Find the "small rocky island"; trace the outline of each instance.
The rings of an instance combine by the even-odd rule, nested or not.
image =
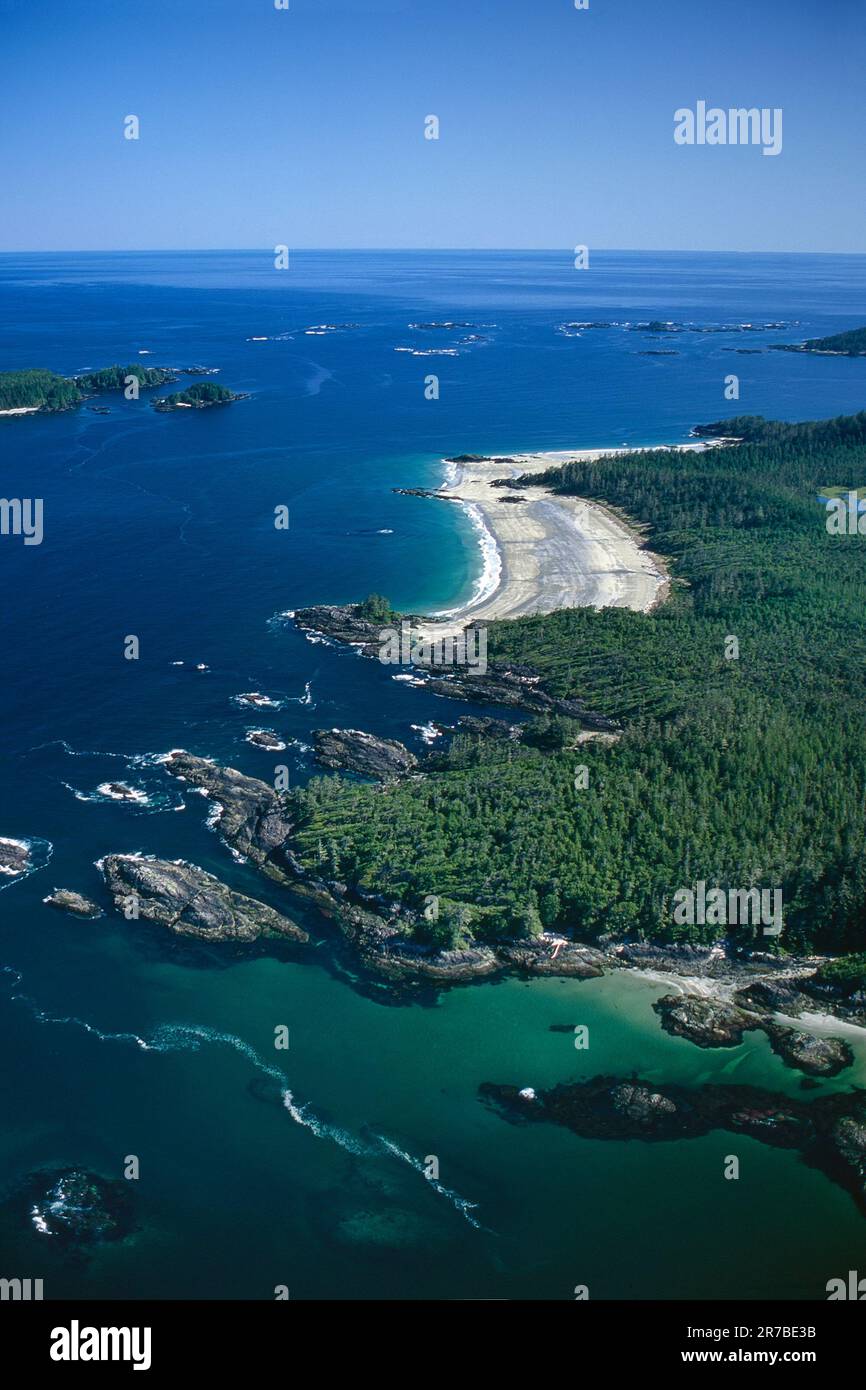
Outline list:
[[[66,889],[56,889],[42,900],[45,904],[57,910],[64,911],[74,916],[84,919],[97,919],[103,915],[102,910],[97,904],[75,891]]]
[[[253,942],[260,937],[286,938],[301,942],[309,941],[307,933],[290,919],[261,902],[231,890],[217,878],[198,867],[184,862],[142,858],[134,855],[109,855],[102,862],[103,875],[118,910],[125,913],[131,899],[137,903],[137,917],[162,924],[176,934],[211,941]]]
[[[747,334],[768,331],[780,331],[793,327],[791,323],[783,321],[742,322],[730,324],[702,324],[680,321],[663,321],[658,319],[646,321],[566,321],[557,325],[556,331],[566,336],[578,336],[584,331],[617,329],[637,333],[653,335],[674,334],[698,334],[702,335],[733,334]]]
[[[114,800],[138,802],[142,799],[142,793],[131,787],[126,782],[108,782],[103,785],[105,795]]]
[[[165,397],[156,398],[152,403],[155,410],[162,412],[169,412],[181,409],[201,409],[227,404],[248,398],[248,393],[235,393],[220,384],[208,381],[195,383],[188,388]]]
[[[245,735],[245,740],[253,746],[269,752],[284,751],[287,745],[273,729],[249,729]]]
[[[41,1170],[28,1175],[8,1204],[22,1223],[28,1222],[36,1235],[50,1237],[54,1245],[77,1255],[87,1254],[95,1246],[124,1239],[134,1230],[132,1184],[119,1179],[107,1179],[80,1167],[58,1170]]]
[[[26,842],[21,841],[6,837],[0,837],[0,875],[17,876],[28,872],[32,863],[30,850]]]

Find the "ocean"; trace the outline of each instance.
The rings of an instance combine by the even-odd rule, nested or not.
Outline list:
[[[706,1052],[662,1032],[650,1005],[664,987],[626,972],[595,982],[504,979],[405,1004],[362,975],[320,918],[310,922],[317,946],[306,953],[207,947],[111,914],[89,923],[49,910],[41,899],[56,886],[102,897],[97,861],[107,853],[137,851],[196,862],[240,890],[279,906],[282,892],[229,854],[208,823],[208,804],[162,772],[159,757],[178,746],[270,780],[276,758],[245,741],[251,727],[277,729],[293,783],[314,776],[309,733],[320,726],[356,726],[424,749],[424,726],[470,710],[393,680],[387,669],[301,635],[285,615],[309,603],[354,601],[376,591],[410,612],[455,607],[483,581],[478,532],[459,509],[391,490],[439,484],[445,455],[683,442],[694,424],[746,413],[796,420],[854,412],[866,407],[866,363],[753,350],[855,327],[866,321],[866,256],[594,253],[589,271],[576,271],[567,252],[295,252],[285,272],[264,252],[0,255],[4,318],[0,370],[43,366],[68,375],[117,363],[218,367],[216,380],[250,397],[224,410],[156,414],[147,400],[99,399],[109,409],[0,420],[3,496],[44,499],[44,543],[0,536],[0,835],[33,842],[34,872],[0,884],[1,1189],[8,1191],[33,1169],[78,1166],[118,1178],[129,1155],[139,1158],[133,1235],[75,1260],[0,1205],[1,1274],[45,1279],[45,1297],[271,1298],[280,1284],[295,1298],[571,1299],[581,1283],[593,1298],[821,1298],[826,1280],[862,1263],[865,1227],[850,1197],[796,1157],[738,1137],[741,1180],[723,1180],[729,1134],[673,1144],[594,1143],[546,1126],[510,1126],[477,1099],[481,1081],[542,1086],[607,1070],[691,1083],[730,1078],[799,1095],[800,1079],[754,1034],[736,1051]],[[784,322],[788,328],[650,338],[619,327],[561,331],[564,323],[655,319],[714,326]],[[866,1044],[855,1034],[856,1067],[825,1087],[865,1082]],[[105,787],[117,780],[141,789],[139,803],[113,801]],[[561,1023],[589,1025],[591,1049],[578,1053]],[[236,697],[262,691],[275,706],[253,711]],[[128,636],[139,637],[140,660],[123,659]],[[274,528],[276,506],[289,507],[289,530]],[[723,396],[729,374],[740,377],[739,400]],[[289,1050],[273,1047],[278,1026],[289,1028]]]

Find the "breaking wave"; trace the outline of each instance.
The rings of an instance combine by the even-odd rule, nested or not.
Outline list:
[[[249,1044],[235,1035],[203,1025],[189,1024],[162,1024],[146,1037],[127,1031],[103,1031],[86,1021],[74,1016],[55,1016],[44,1011],[26,994],[16,992],[24,980],[17,968],[7,965],[0,967],[0,975],[11,977],[11,998],[25,1005],[37,1021],[51,1025],[77,1027],[100,1042],[127,1044],[149,1053],[196,1052],[210,1046],[228,1047],[249,1062],[258,1074],[275,1083],[279,1090],[282,1107],[291,1120],[317,1138],[334,1143],[347,1152],[364,1157],[377,1157],[386,1154],[407,1164],[417,1172],[475,1228],[483,1229],[472,1213],[477,1206],[428,1175],[424,1164],[383,1135],[373,1134],[371,1143],[317,1116],[309,1104],[297,1102],[283,1070],[266,1060]]]

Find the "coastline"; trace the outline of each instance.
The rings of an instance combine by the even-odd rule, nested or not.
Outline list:
[[[583,498],[552,495],[544,486],[529,485],[517,491],[492,487],[493,480],[542,472],[569,461],[589,461],[614,455],[642,453],[664,448],[695,452],[713,447],[719,440],[705,440],[669,446],[547,451],[488,456],[477,460],[444,460],[445,480],[430,496],[460,503],[479,535],[483,564],[470,596],[461,604],[426,615],[436,636],[459,632],[467,623],[506,619],[574,607],[626,607],[647,613],[664,600],[671,581],[663,559],[646,549],[639,532],[609,508]]]

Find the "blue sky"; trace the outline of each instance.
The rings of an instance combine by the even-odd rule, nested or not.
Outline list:
[[[565,247],[803,251],[866,251],[866,125],[862,97],[866,34],[863,0],[593,0],[587,11],[575,11],[573,0],[291,0],[288,12],[265,0],[0,0],[0,165],[4,174],[0,250],[257,247]],[[673,141],[674,111],[700,101],[719,106],[783,108],[783,153],[772,159],[753,147],[679,147]],[[424,118],[434,113],[440,120],[440,140],[424,140]],[[123,139],[123,118],[140,116],[140,140]]]

